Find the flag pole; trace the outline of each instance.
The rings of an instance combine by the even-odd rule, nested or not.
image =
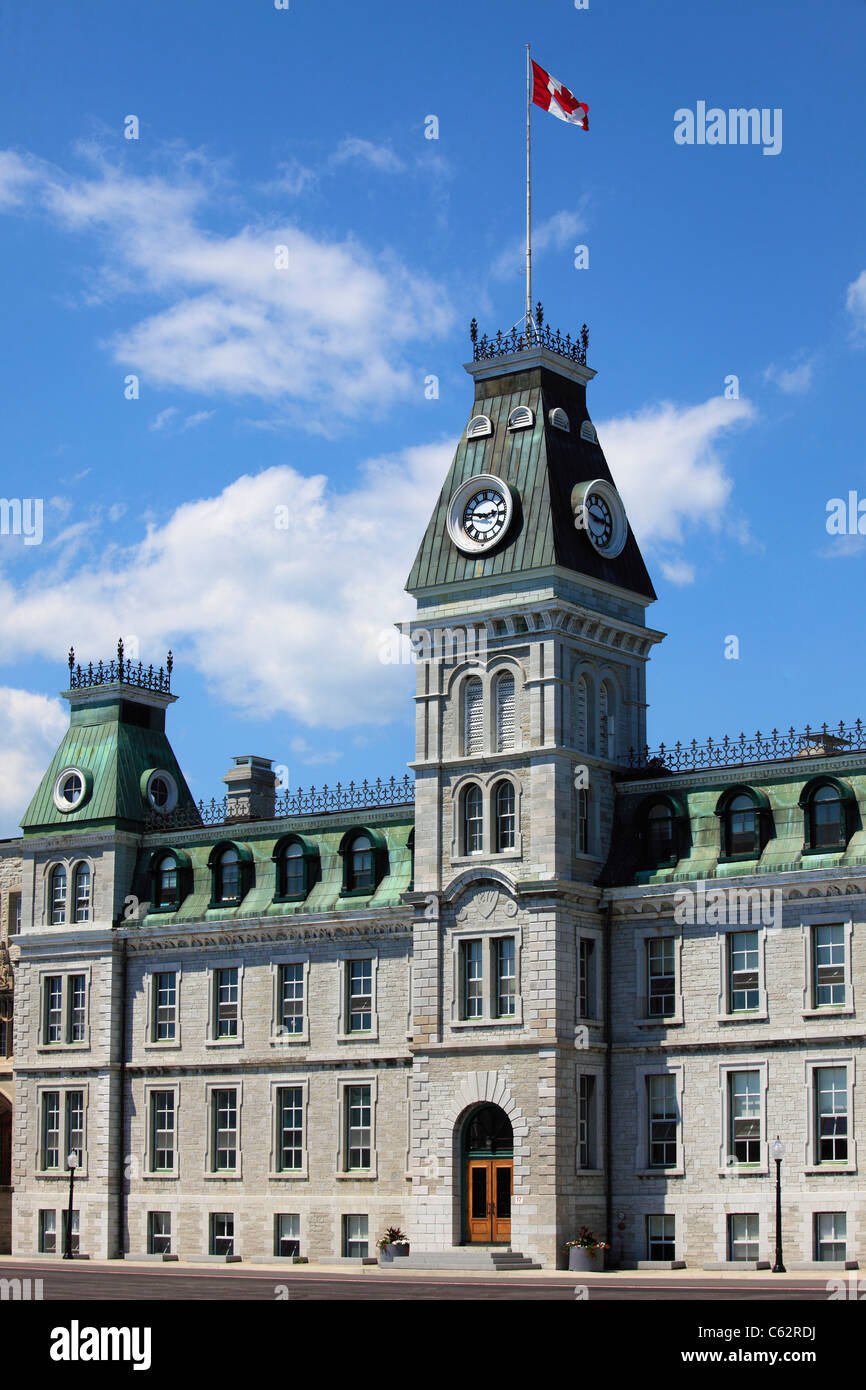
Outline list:
[[[531,94],[531,71],[530,46],[527,42],[526,49],[526,272],[526,301],[525,308],[527,333],[531,330],[532,316],[531,273],[531,193],[530,170],[530,116]]]

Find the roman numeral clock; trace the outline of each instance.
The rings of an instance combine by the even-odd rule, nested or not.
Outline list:
[[[450,537],[457,548],[467,554],[478,554],[492,549],[506,534],[512,521],[514,506],[511,490],[503,480],[493,475],[479,474],[465,481],[452,496],[447,512],[447,526]]]
[[[620,554],[627,540],[628,526],[624,507],[616,489],[604,479],[597,479],[577,484],[572,493],[572,504],[575,528],[584,531],[592,545],[599,554],[612,558]]]

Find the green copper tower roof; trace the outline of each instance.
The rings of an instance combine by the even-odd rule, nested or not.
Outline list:
[[[575,528],[572,498],[576,484],[599,479],[614,483],[586,409],[586,384],[596,374],[582,363],[566,360],[541,345],[509,356],[472,362],[465,369],[476,379],[472,415],[488,416],[493,432],[479,438],[468,438],[464,432],[407,582],[407,590],[417,595],[453,584],[503,577],[559,567],[653,601],[657,597],[630,526],[621,552],[615,556],[600,555],[585,533]],[[463,482],[483,473],[506,481],[514,498],[514,517],[499,546],[479,556],[462,554],[448,535],[447,517],[450,499]],[[529,407],[535,419],[531,427],[512,431],[508,426],[509,416],[519,406]],[[551,423],[552,411],[564,410],[568,421],[567,431]]]

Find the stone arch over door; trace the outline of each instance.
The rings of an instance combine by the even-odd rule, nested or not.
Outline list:
[[[522,1195],[528,1188],[528,1169],[526,1146],[529,1130],[525,1117],[514,1099],[507,1079],[498,1071],[476,1071],[465,1073],[455,1078],[447,1105],[443,1109],[438,1148],[443,1157],[446,1170],[443,1174],[446,1189],[451,1191],[452,1225],[452,1245],[459,1245],[462,1239],[463,1207],[462,1137],[464,1124],[470,1112],[482,1104],[491,1104],[503,1109],[511,1124],[513,1135],[514,1195]]]

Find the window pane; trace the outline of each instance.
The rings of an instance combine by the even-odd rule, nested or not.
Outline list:
[[[66,908],[67,878],[65,866],[57,865],[52,872],[50,884],[50,919],[52,925],[64,924],[66,919]]]
[[[651,938],[647,943],[648,978],[649,992],[647,1006],[647,1016],[669,1016],[676,1012],[675,968],[675,945],[673,937]]]
[[[652,1260],[675,1260],[675,1217],[671,1214],[655,1214],[647,1216],[647,1259]]]
[[[155,1254],[171,1254],[171,1216],[169,1212],[148,1212],[148,1253]]]
[[[277,1093],[278,1113],[278,1167],[280,1171],[299,1171],[303,1165],[303,1132],[302,1087],[280,1087]]]
[[[667,1074],[648,1077],[649,1167],[670,1167],[675,1165],[677,1154],[677,1129],[678,1115],[676,1095],[676,1078]]]
[[[846,1067],[818,1068],[815,1072],[815,1083],[817,1118],[817,1145],[819,1162],[836,1163],[848,1161],[847,1131],[848,1122],[847,1083]]]
[[[348,999],[347,1004],[348,1032],[370,1032],[372,1028],[372,972],[373,962],[371,958],[348,961],[347,978]]]
[[[368,1217],[364,1215],[348,1215],[343,1217],[344,1241],[344,1254],[349,1257],[368,1258]]]
[[[238,979],[239,973],[237,968],[226,968],[215,970],[216,1009],[216,1037],[238,1037]]]
[[[237,1091],[234,1088],[215,1090],[212,1095],[214,1171],[234,1170],[237,1166]]]
[[[280,966],[280,1004],[279,1027],[284,1034],[300,1034],[303,1029],[304,995],[304,969],[301,963]]]
[[[367,1085],[346,1087],[345,1095],[347,1148],[347,1168],[352,1169],[368,1170],[371,1166],[371,1087]]]
[[[757,1214],[738,1214],[729,1216],[728,1221],[729,1243],[729,1258],[734,1261],[757,1261],[759,1257],[759,1218]]]
[[[68,982],[69,1000],[68,1039],[70,1043],[77,1043],[85,1041],[86,1011],[86,977],[82,974],[77,974],[69,977]]]
[[[471,785],[464,794],[464,854],[480,853],[483,848],[483,802],[481,790],[477,785]]]
[[[461,943],[462,962],[463,1018],[480,1018],[483,1014],[483,946],[481,940],[472,940]]]
[[[154,1029],[155,1039],[159,1041],[174,1040],[176,1033],[177,978],[175,972],[158,972],[154,978],[154,993],[155,1025]]]
[[[234,1219],[232,1213],[212,1213],[210,1222],[211,1226],[211,1254],[224,1255],[234,1255]]]
[[[91,877],[89,865],[82,863],[77,867],[75,875],[75,922],[80,923],[90,921]]]
[[[846,996],[845,961],[845,933],[842,924],[817,926],[813,928],[814,952],[814,1007],[823,1007],[844,1005]]]
[[[56,1091],[43,1093],[42,1104],[43,1137],[42,1144],[42,1165],[44,1169],[58,1169],[60,1165],[60,1093]]]
[[[497,1015],[501,1017],[512,1016],[516,1011],[516,970],[515,939],[511,937],[497,939],[494,944],[497,976]]]
[[[175,1148],[175,1099],[173,1091],[159,1091],[151,1093],[151,1135],[152,1171],[169,1171],[174,1168]]]
[[[515,737],[515,683],[513,675],[500,675],[496,685],[496,705],[497,751],[504,751],[514,747]]]
[[[466,682],[464,689],[464,756],[483,752],[483,691],[481,679],[473,678]]]
[[[729,1153],[738,1164],[759,1163],[761,1155],[761,1117],[760,1073],[756,1072],[737,1072],[729,1075],[729,1094],[730,1122]]]
[[[62,1011],[63,981],[61,976],[51,976],[46,978],[45,985],[45,1044],[53,1044],[62,1042]]]
[[[275,1242],[274,1253],[278,1256],[291,1257],[300,1255],[300,1216],[296,1214],[277,1214],[275,1218]]]
[[[847,1258],[847,1221],[846,1214],[842,1212],[832,1212],[828,1213],[815,1213],[815,1258],[820,1261],[839,1261],[844,1262]]]
[[[759,948],[757,931],[731,933],[728,938],[729,964],[729,1007],[731,1013],[758,1009],[759,1001]]]

